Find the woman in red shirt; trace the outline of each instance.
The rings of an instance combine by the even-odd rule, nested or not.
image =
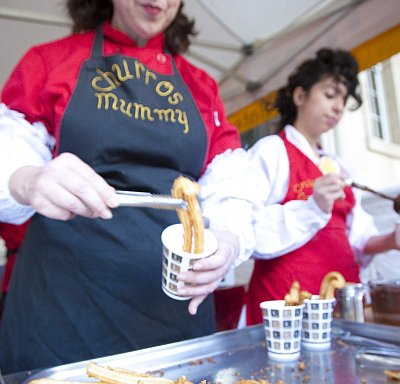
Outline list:
[[[214,157],[227,149],[240,147],[239,132],[227,121],[216,82],[205,72],[189,63],[182,55],[189,45],[194,25],[183,13],[181,0],[86,0],[68,0],[67,5],[77,33],[30,49],[18,64],[4,87],[1,100],[11,109],[23,113],[30,123],[40,122],[56,140],[53,160],[43,167],[24,166],[16,170],[10,178],[10,192],[19,203],[33,206],[37,213],[33,216],[15,265],[0,330],[0,364],[4,373],[47,367],[119,353],[206,335],[215,331],[213,299],[210,294],[218,285],[239,252],[238,240],[229,234],[219,235],[219,248],[214,255],[195,264],[195,272],[181,273],[178,278],[192,285],[181,288],[180,294],[194,297],[189,304],[169,298],[161,289],[162,247],[160,237],[164,228],[179,221],[175,211],[117,207],[115,189],[169,194],[174,180],[181,174],[196,181]]]

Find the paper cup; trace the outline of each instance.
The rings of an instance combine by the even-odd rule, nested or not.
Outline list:
[[[326,349],[330,348],[331,342],[331,334],[333,315],[333,311],[336,300],[335,298],[321,300],[319,295],[314,295],[309,299],[304,300],[303,326],[302,329],[302,343],[305,348],[310,349]]]
[[[183,235],[184,233],[182,224],[176,224],[168,227],[162,233],[161,238],[163,245],[162,280],[162,290],[170,297],[179,300],[187,300],[191,298],[187,296],[180,296],[177,294],[178,288],[186,284],[177,280],[180,272],[191,270],[196,260],[210,256],[218,249],[218,242],[216,238],[209,229],[205,229],[204,234],[204,252],[196,254],[183,251]]]
[[[274,300],[260,303],[260,307],[263,315],[264,327],[268,356],[275,360],[286,361],[296,360],[300,356],[302,320],[304,304],[296,306],[286,306],[284,300]]]

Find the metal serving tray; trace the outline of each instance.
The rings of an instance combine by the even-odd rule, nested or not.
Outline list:
[[[313,351],[302,349],[300,360],[293,362],[278,362],[270,359],[265,347],[263,326],[259,325],[237,330],[221,332],[213,335],[195,339],[92,360],[99,364],[129,369],[139,372],[148,372],[173,379],[184,375],[195,384],[205,379],[209,384],[230,384],[241,379],[265,379],[274,384],[281,380],[285,383],[334,383],[347,384],[364,382],[378,384],[387,382],[384,373],[385,367],[372,365],[365,366],[356,361],[356,354],[363,346],[358,343],[354,344],[346,342],[334,336],[330,349],[323,351]],[[28,372],[5,376],[6,384],[25,383],[37,378],[45,378],[81,381],[91,381],[86,375],[87,360],[40,371],[34,373]],[[386,338],[390,332],[392,341],[398,337],[398,327],[396,331],[379,325],[373,325],[374,330]],[[353,326],[358,331],[371,329],[370,324],[346,322],[347,327]],[[343,324],[339,321],[333,320],[336,329]],[[305,370],[301,369],[298,361],[304,362]],[[375,335],[367,332],[369,338]]]

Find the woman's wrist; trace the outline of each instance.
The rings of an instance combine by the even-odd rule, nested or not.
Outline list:
[[[24,166],[18,169],[11,175],[8,186],[11,195],[18,203],[26,205],[30,205],[30,196],[32,189],[32,183],[35,177],[40,171],[42,167],[28,165],[30,166]]]

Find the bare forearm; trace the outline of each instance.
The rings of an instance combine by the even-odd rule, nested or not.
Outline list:
[[[396,236],[394,231],[389,233],[381,235],[373,236],[369,239],[365,245],[364,250],[364,254],[375,254],[385,252],[394,249],[399,249],[400,246],[396,240]]]

